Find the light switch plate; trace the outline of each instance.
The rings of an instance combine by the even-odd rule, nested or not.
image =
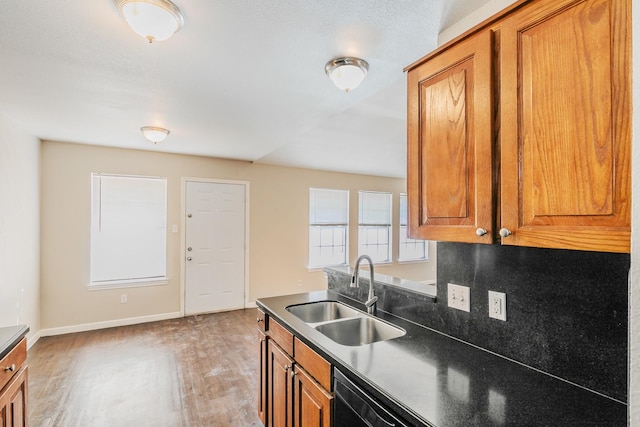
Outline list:
[[[470,312],[470,296],[469,287],[448,283],[448,295],[447,293],[448,306],[463,311]]]
[[[492,291],[488,291],[489,317],[504,321],[506,321],[506,294],[504,293]]]

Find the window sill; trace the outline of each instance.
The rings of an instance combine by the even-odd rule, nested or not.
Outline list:
[[[322,271],[326,268],[344,267],[348,267],[348,265],[346,264],[338,264],[336,265],[314,266],[307,266],[308,273],[309,272]]]
[[[136,280],[132,280],[114,281],[106,283],[91,283],[87,286],[88,290],[93,291],[106,290],[111,289],[132,288],[143,287],[156,286],[167,285],[169,281],[167,278],[161,278],[157,279],[143,280],[144,279]]]
[[[413,259],[403,260],[399,259],[396,261],[400,264],[404,264],[423,263],[428,262],[431,260],[428,258],[424,258],[422,259]]]

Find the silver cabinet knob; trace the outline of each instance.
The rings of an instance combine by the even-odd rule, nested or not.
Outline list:
[[[187,261],[192,261],[192,257],[187,257],[187,259],[186,257]]]
[[[4,368],[4,371],[14,372],[16,370],[16,366],[17,365],[13,364],[9,366]]]
[[[477,228],[476,231],[476,235],[480,237],[485,235],[486,233],[487,235],[487,230],[483,228]]]
[[[504,238],[505,238],[512,234],[510,230],[506,228],[501,228],[499,232],[500,236]]]

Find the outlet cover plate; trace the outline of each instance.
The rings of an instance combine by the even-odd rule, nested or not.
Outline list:
[[[506,294],[504,293],[492,291],[488,291],[489,317],[504,321],[506,321]]]
[[[448,306],[463,311],[470,312],[470,296],[469,287],[448,283],[447,298],[448,302]]]

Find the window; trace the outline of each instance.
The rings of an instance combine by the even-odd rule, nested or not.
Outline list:
[[[398,261],[405,261],[424,260],[428,259],[428,247],[425,240],[418,240],[409,238],[408,233],[407,194],[400,194],[399,243],[399,250]]]
[[[391,262],[391,215],[392,197],[391,193],[359,191],[359,212],[358,251],[359,255],[369,255],[374,262]]]
[[[155,283],[166,279],[166,178],[96,174],[92,174],[91,231],[90,276],[90,286],[101,287],[121,286],[125,284]]]
[[[348,204],[349,192],[345,190],[319,189],[311,188],[309,195],[309,267],[313,268],[334,265],[347,265],[348,231]]]

